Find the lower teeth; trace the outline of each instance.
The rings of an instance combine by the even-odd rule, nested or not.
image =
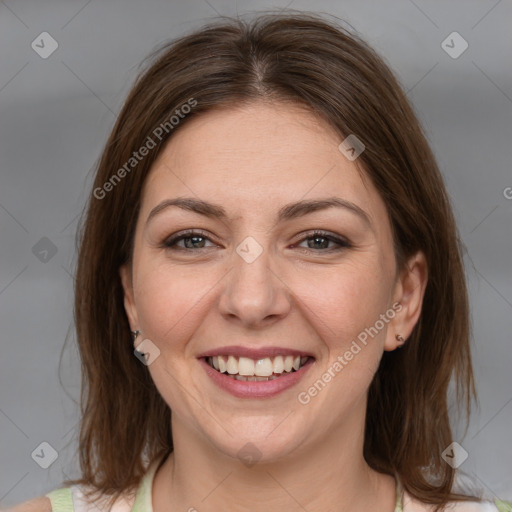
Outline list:
[[[281,374],[268,376],[244,376],[237,374],[233,374],[218,372],[225,376],[237,380],[244,381],[248,381],[259,382],[273,380],[281,376],[282,375],[286,375],[294,372],[286,372],[286,371]]]
[[[277,378],[279,377],[275,375],[267,376],[269,377],[255,376],[242,376],[237,374],[235,375],[225,374],[228,376],[235,379],[235,380],[246,381],[254,381],[256,382],[273,380]]]

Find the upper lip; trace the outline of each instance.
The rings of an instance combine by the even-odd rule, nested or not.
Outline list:
[[[231,346],[226,346],[210,349],[198,355],[197,358],[201,358],[217,356],[227,356],[231,355],[237,357],[244,357],[256,360],[263,359],[269,357],[274,357],[280,355],[289,355],[315,358],[311,353],[297,349],[281,347],[270,347],[252,348],[236,345]]]

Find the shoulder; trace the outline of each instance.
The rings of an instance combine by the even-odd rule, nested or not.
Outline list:
[[[50,499],[46,496],[40,496],[33,499],[26,501],[15,506],[7,509],[2,509],[2,511],[7,512],[52,512],[52,505]]]
[[[446,508],[446,512],[512,512],[512,504],[497,500],[494,502],[490,501],[474,502],[458,502],[449,504]]]
[[[484,500],[480,502],[476,501],[454,501],[447,504],[443,510],[443,512],[512,512],[512,503],[504,501],[496,500],[495,502],[488,500]],[[403,510],[409,512],[433,512],[436,506],[423,503],[416,500],[406,493],[405,494],[403,502],[404,505]]]
[[[6,509],[2,508],[0,512],[71,512],[74,510],[94,510],[98,512],[131,512],[134,499],[134,496],[129,494],[122,495],[115,501],[111,508],[108,508],[105,503],[91,505],[91,504],[85,497],[80,486],[70,487],[60,488],[52,491],[46,495],[37,497]]]

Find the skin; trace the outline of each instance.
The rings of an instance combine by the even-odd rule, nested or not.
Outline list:
[[[135,235],[133,262],[119,269],[125,294],[125,307],[132,330],[142,331],[137,343],[147,338],[159,348],[161,354],[147,367],[161,395],[172,410],[172,429],[175,449],[156,474],[153,486],[154,512],[196,510],[203,512],[223,510],[262,512],[344,510],[348,511],[395,510],[395,479],[371,470],[363,458],[364,423],[367,392],[383,352],[397,349],[396,333],[407,339],[419,317],[428,274],[424,254],[414,254],[403,271],[396,268],[389,220],[384,202],[371,182],[337,148],[343,139],[324,122],[296,105],[257,102],[212,112],[191,119],[173,135],[155,163],[145,183]],[[299,384],[271,399],[238,399],[214,385],[196,358],[210,348],[233,344],[254,347],[285,346],[313,353],[316,362]],[[297,401],[298,392],[308,390],[364,330],[376,322],[397,301],[403,308],[306,406]],[[350,201],[366,212],[370,224],[346,208],[329,208],[277,223],[276,212],[289,202],[334,197]],[[162,201],[178,197],[192,197],[221,205],[229,218],[221,221],[173,206],[166,208],[146,223],[150,211]],[[172,235],[187,229],[201,230],[207,238],[200,238],[185,252],[185,239],[172,249],[162,245]],[[263,251],[256,260],[248,264],[235,250],[248,235],[257,240]],[[337,243],[315,245],[310,233],[315,228],[349,240],[352,246],[335,250]],[[236,454],[249,441],[258,448],[261,459],[247,468]]]

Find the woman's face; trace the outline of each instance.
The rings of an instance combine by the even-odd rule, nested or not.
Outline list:
[[[132,329],[139,329],[147,351],[154,352],[148,367],[155,384],[173,413],[173,429],[181,426],[196,433],[198,439],[233,457],[244,456],[244,450],[258,450],[257,458],[269,461],[313,445],[343,424],[362,425],[367,391],[384,350],[396,348],[395,334],[409,335],[415,321],[396,306],[405,291],[396,273],[391,230],[385,205],[369,179],[363,180],[352,162],[337,148],[342,140],[329,126],[303,110],[284,104],[254,103],[248,106],[209,112],[191,120],[175,133],[153,166],[144,186],[136,232],[131,276],[127,266],[121,269],[125,294],[125,305]],[[203,356],[222,356],[229,372],[247,375],[241,381],[211,367]],[[297,355],[310,357],[298,372],[282,372],[287,359],[296,363]],[[301,208],[306,202],[338,199],[338,206]],[[187,207],[166,205],[166,201],[187,198]]]

